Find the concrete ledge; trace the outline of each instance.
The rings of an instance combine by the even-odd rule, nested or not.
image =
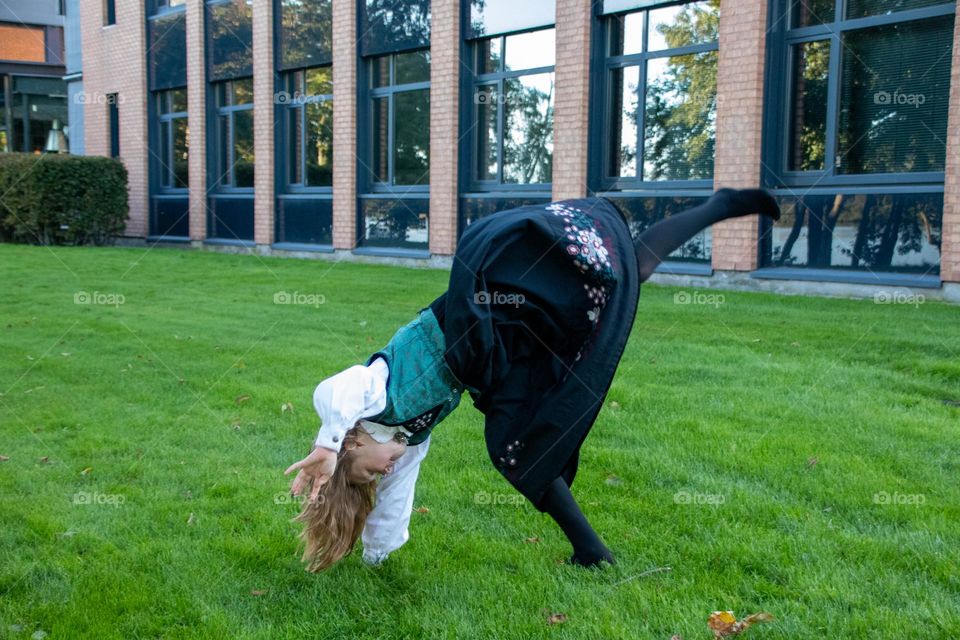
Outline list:
[[[927,300],[941,300],[951,302],[960,302],[960,283],[946,283],[943,287],[934,289],[901,285],[866,284],[835,281],[793,280],[755,277],[753,272],[717,270],[709,277],[655,273],[648,281],[659,285],[690,288],[764,292],[785,295],[793,295],[858,299],[874,298],[880,301],[911,297]]]

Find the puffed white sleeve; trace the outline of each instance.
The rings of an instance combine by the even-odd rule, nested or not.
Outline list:
[[[387,367],[382,358],[377,358],[370,366],[356,365],[324,380],[316,388],[313,395],[313,403],[321,421],[321,425],[314,444],[339,452],[345,435],[360,419],[372,416],[382,412],[386,405],[386,385]]]

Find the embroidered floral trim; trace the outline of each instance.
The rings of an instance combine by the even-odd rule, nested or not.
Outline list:
[[[593,306],[587,312],[588,318],[593,325],[597,324],[602,310],[606,304],[610,291],[616,279],[609,257],[609,252],[589,217],[580,209],[561,203],[551,203],[545,208],[562,221],[567,254],[572,258],[575,266],[585,274],[590,274],[595,284],[584,283],[584,291]],[[574,361],[581,360],[582,348],[575,356]]]

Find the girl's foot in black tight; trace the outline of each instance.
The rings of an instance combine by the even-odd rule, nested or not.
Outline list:
[[[606,547],[601,544],[601,548],[587,550],[575,551],[569,560],[570,564],[586,567],[593,567],[599,565],[601,561],[606,561],[612,564],[616,564],[616,560],[610,551]]]
[[[540,502],[540,507],[554,519],[564,532],[573,546],[573,554],[570,559],[571,564],[588,567],[595,566],[605,560],[615,565],[614,557],[597,535],[579,508],[563,478],[558,477],[551,483]]]
[[[727,203],[728,209],[734,217],[742,215],[757,214],[764,215],[774,220],[780,220],[780,210],[773,197],[766,191],[762,189],[739,189],[724,188],[717,190],[713,197]]]

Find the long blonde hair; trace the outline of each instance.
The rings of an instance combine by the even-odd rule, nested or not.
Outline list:
[[[302,560],[307,563],[306,571],[315,572],[323,571],[351,553],[374,506],[376,480],[363,484],[351,484],[348,479],[356,457],[349,454],[357,445],[358,428],[354,427],[345,435],[334,474],[321,489],[317,500],[306,500],[301,511],[292,521],[304,522],[304,527],[299,536],[304,545]],[[304,490],[305,495],[310,496],[312,489]]]

